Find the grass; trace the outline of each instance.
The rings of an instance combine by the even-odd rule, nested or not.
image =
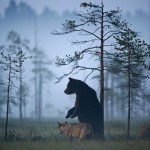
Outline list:
[[[21,150],[50,150],[48,149],[57,150],[95,150],[99,150],[97,149],[104,150],[149,150],[150,146],[150,141],[148,140],[138,140],[120,141],[85,141],[81,142],[75,141],[71,142],[65,141],[58,141],[48,140],[45,140],[41,141],[20,141],[4,142],[0,142],[0,150],[17,150],[21,148]]]
[[[80,142],[76,139],[71,142],[68,142],[68,140],[58,134],[57,125],[56,121],[51,122],[49,121],[45,121],[40,123],[36,121],[29,120],[25,120],[21,122],[17,120],[10,120],[9,125],[8,140],[6,143],[3,139],[4,127],[3,120],[0,120],[0,150],[19,150],[17,149],[26,150],[50,150],[48,149],[57,150],[98,150],[96,149],[105,150],[149,150],[150,146],[150,140],[144,140],[138,139],[136,138],[138,134],[139,129],[142,124],[139,122],[135,122],[132,126],[132,138],[128,140],[125,139],[123,133],[124,135],[125,130],[124,126],[122,122],[106,122],[105,125],[105,133],[106,139],[105,141],[91,140],[85,140],[81,142]]]

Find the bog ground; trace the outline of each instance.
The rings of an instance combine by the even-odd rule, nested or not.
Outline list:
[[[4,120],[0,120],[0,150],[17,150],[21,148],[21,150],[47,150],[51,149],[56,150],[89,150],[93,149],[94,150],[98,149],[105,150],[148,150],[150,146],[150,140],[148,139],[143,140],[138,138],[138,136],[140,128],[143,124],[142,122],[135,122],[132,124],[131,137],[130,139],[126,139],[125,133],[126,127],[125,129],[125,124],[122,122],[117,121],[111,122],[106,122],[105,125],[105,134],[106,138],[105,141],[91,140],[85,140],[81,142],[80,142],[76,139],[75,138],[72,142],[68,142],[68,140],[64,137],[60,135],[57,129],[57,120],[39,122],[31,120],[25,120],[21,122],[17,120],[10,120],[9,125],[8,140],[6,143],[3,139],[4,133]]]

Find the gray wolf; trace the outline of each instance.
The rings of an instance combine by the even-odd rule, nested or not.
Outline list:
[[[66,123],[59,123],[58,121],[58,128],[60,132],[60,134],[62,134],[66,136],[67,138],[68,136],[68,140],[71,141],[72,138],[78,138],[80,142],[82,139],[91,138],[92,138],[93,134],[93,129],[91,125],[86,123],[70,123],[64,122]]]

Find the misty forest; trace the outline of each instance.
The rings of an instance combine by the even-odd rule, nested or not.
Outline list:
[[[61,16],[47,7],[41,14],[37,14],[29,5],[24,2],[18,4],[13,0],[11,0],[5,11],[5,15],[0,17],[1,40],[0,41],[0,144],[0,149],[18,149],[20,144],[26,149],[47,149],[54,146],[54,149],[99,149],[100,146],[103,149],[110,149],[109,146],[113,149],[127,149],[134,148],[138,150],[138,147],[147,150],[150,136],[150,73],[150,43],[148,32],[150,20],[150,14],[144,14],[144,11],[140,10],[133,15],[129,13],[125,14],[119,7],[115,9],[109,10],[105,8],[105,1],[99,1],[99,3],[88,2],[84,2],[79,5],[80,11],[70,12],[64,12]],[[95,90],[100,104],[100,138],[95,137],[92,139],[78,143],[78,139],[68,143],[67,137],[59,134],[57,122],[79,123],[78,117],[67,119],[65,118],[69,109],[75,105],[76,95],[66,95],[64,92],[69,81],[69,77],[83,81],[85,83]],[[34,141],[30,145],[29,141]]]

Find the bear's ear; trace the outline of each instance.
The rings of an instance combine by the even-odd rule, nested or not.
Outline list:
[[[73,78],[69,77],[69,79],[70,81],[75,80]]]

